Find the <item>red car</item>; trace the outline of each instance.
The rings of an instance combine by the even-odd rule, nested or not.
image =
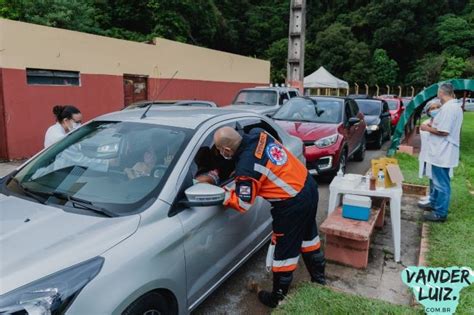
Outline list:
[[[307,163],[307,167],[311,174],[326,174],[334,176],[340,168],[344,171],[349,158],[353,157],[356,161],[363,161],[366,148],[366,140],[365,136],[366,126],[363,115],[354,100],[335,97],[296,97],[291,99],[278,110],[272,118],[290,134],[301,138],[305,146],[305,156]]]
[[[404,105],[402,99],[397,97],[381,97],[379,98],[385,100],[388,104],[391,117],[392,130],[395,128],[404,110]]]

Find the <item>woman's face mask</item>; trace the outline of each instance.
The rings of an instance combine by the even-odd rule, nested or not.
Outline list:
[[[439,109],[435,109],[430,111],[430,115],[433,119],[439,112]]]
[[[79,122],[73,122],[72,125],[72,129],[70,130],[73,130],[79,128],[82,124]]]

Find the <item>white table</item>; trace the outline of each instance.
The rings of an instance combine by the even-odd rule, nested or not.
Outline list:
[[[381,197],[390,198],[390,210],[395,256],[395,261],[400,262],[400,248],[401,226],[401,207],[402,187],[378,188],[375,190],[369,190],[368,183],[365,185],[360,183],[362,175],[354,174],[346,174],[345,176],[341,177],[336,176],[331,183],[329,187],[330,195],[328,209],[328,215],[337,208],[340,203],[341,194],[350,194],[374,197]]]

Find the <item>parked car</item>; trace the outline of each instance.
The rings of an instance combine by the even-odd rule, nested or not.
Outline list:
[[[402,97],[402,101],[404,106],[406,107],[413,98],[414,97]]]
[[[474,98],[467,98],[465,99],[464,110],[467,111],[474,111]],[[458,101],[461,103],[459,104],[463,104],[463,98],[461,98]]]
[[[356,161],[363,161],[366,148],[366,141],[365,137],[366,127],[364,116],[359,110],[357,104],[353,99],[332,97],[298,97],[292,99],[282,106],[273,117],[279,125],[289,133],[302,139],[305,146],[305,155],[307,167],[311,174],[324,174],[335,175],[340,168],[344,171],[349,158],[353,157]]]
[[[404,110],[404,104],[401,98],[396,97],[392,98],[388,98],[380,97],[380,99],[385,100],[388,104],[391,117],[392,130],[394,130]]]
[[[228,109],[247,110],[270,116],[276,112],[281,106],[291,98],[288,87],[258,87],[254,88],[243,89],[238,92],[231,105],[224,107]]]
[[[255,128],[262,128],[273,135],[304,163],[303,145],[300,139],[289,135],[270,119],[254,113],[201,108],[153,107],[143,119],[129,111],[121,111],[99,117],[70,133],[63,139],[40,153],[0,181],[0,245],[2,256],[0,275],[0,314],[33,314],[188,314],[254,253],[269,240],[272,229],[269,203],[259,197],[245,215],[223,206],[224,188],[204,183],[192,184],[198,169],[196,154],[213,145],[213,133],[221,126],[231,126],[243,134]],[[233,185],[233,177],[221,181],[221,187]],[[131,168],[136,176],[131,180],[126,170]]]
[[[391,134],[391,117],[388,106],[387,102],[383,100],[373,99],[356,99],[356,103],[357,103],[360,110],[364,115],[364,119],[366,124],[366,138],[368,144],[372,144],[378,149],[380,149],[385,141],[389,139]]]
[[[211,101],[199,100],[147,100],[133,103],[124,108],[125,110],[139,108],[145,108],[151,104],[154,106],[178,106],[201,107],[217,107],[216,103]]]

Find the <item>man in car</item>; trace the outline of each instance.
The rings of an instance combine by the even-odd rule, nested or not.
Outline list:
[[[273,292],[262,291],[258,292],[258,298],[264,304],[270,307],[276,307],[287,293],[301,252],[306,266],[313,282],[325,284],[325,278],[324,274],[325,262],[324,256],[320,249],[320,242],[315,219],[316,215],[318,199],[318,192],[316,182],[309,174],[305,166],[289,151],[276,140],[262,129],[257,128],[242,136],[236,131],[229,127],[221,127],[214,135],[215,146],[224,158],[235,160],[235,189],[227,190],[224,205],[232,207],[241,212],[249,210],[258,195],[272,203],[273,230],[272,244],[275,245],[272,265],[273,277]]]

